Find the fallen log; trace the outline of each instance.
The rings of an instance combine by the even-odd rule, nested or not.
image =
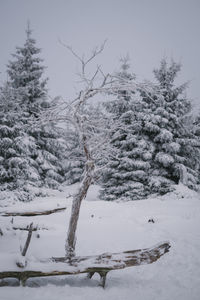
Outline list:
[[[47,215],[55,213],[62,211],[66,209],[66,207],[60,207],[62,208],[58,208],[50,210],[41,211],[25,212],[9,212],[1,213],[1,216],[9,217],[12,216],[10,217],[19,216],[25,216],[27,217],[34,216]]]
[[[40,270],[30,270],[27,265],[26,270],[14,271],[8,271],[0,272],[0,279],[7,278],[18,278],[23,286],[28,278],[39,277],[55,276],[62,275],[74,275],[84,273],[88,273],[88,278],[92,278],[95,273],[99,273],[101,280],[100,285],[104,288],[106,281],[106,277],[109,271],[114,270],[122,269],[128,267],[137,266],[146,264],[150,264],[158,260],[162,256],[169,251],[170,245],[167,241],[151,248],[127,251],[119,253],[106,253],[101,255],[95,256],[85,256],[75,257],[71,259],[67,259],[66,257],[54,257],[44,261],[40,263],[40,267],[45,266],[46,271],[47,263],[51,263],[51,267],[55,262],[55,269],[49,272]]]

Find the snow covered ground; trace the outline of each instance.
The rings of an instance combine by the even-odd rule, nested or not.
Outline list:
[[[200,195],[180,185],[173,192],[163,196],[150,198],[146,200],[127,202],[106,202],[98,200],[98,186],[92,186],[86,199],[82,204],[77,234],[76,255],[92,255],[107,252],[117,252],[150,247],[162,241],[170,241],[171,245],[170,251],[153,264],[109,272],[105,289],[98,286],[100,280],[96,274],[92,279],[87,279],[85,274],[80,275],[33,279],[29,279],[26,287],[16,286],[0,286],[0,300],[24,299],[33,300],[59,300],[63,299],[78,300],[100,300],[130,300],[200,300]],[[40,239],[34,231],[26,259],[43,258],[64,255],[64,245],[71,208],[71,198],[66,198],[67,193],[73,193],[77,186],[67,188],[62,192],[53,192],[49,197],[36,199],[30,203],[20,203],[6,207],[0,207],[1,212],[6,211],[20,211],[49,209],[66,206],[66,211],[45,216],[29,217],[14,217],[11,224],[12,218],[0,216],[0,227],[4,233],[0,238],[0,271],[15,268],[15,257],[19,256],[20,245],[24,245],[28,233],[20,230],[11,230],[12,226],[24,226],[32,223],[48,230],[39,230]],[[155,223],[147,222],[153,218]]]

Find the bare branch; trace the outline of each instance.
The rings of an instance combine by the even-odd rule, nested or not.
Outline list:
[[[103,51],[105,47],[105,43],[106,45],[107,40],[104,40],[104,41],[101,46],[96,46],[92,52],[92,55],[87,59],[89,60],[85,61],[85,66],[91,61],[98,55],[103,52]]]
[[[105,47],[106,41],[106,40],[103,42],[101,46],[96,46],[93,50],[90,57],[87,60],[83,54],[82,57],[75,52],[72,47],[72,46],[67,45],[64,43],[59,39],[59,41],[63,47],[64,47],[71,52],[71,53],[81,64],[81,72],[80,76],[83,80],[84,81],[89,84],[89,83],[93,82],[93,81],[97,74],[96,74],[93,76],[94,78],[90,80],[86,75],[85,72],[87,65],[97,56],[101,53],[102,53]],[[97,70],[95,73],[98,73],[98,67]]]
[[[72,46],[67,45],[64,43],[59,39],[60,44],[69,50],[81,63],[82,65],[83,59],[78,55],[77,54],[73,49]]]

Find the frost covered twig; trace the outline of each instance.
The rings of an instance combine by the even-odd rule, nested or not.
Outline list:
[[[92,51],[90,56],[87,59],[83,54],[82,57],[76,53],[72,47],[72,46],[67,45],[60,40],[59,41],[63,47],[64,46],[68,51],[70,51],[73,56],[81,63],[81,72],[80,76],[82,80],[86,82],[86,84],[88,84],[92,85],[93,82],[97,75],[100,71],[100,67],[98,66],[96,70],[90,79],[88,77],[86,74],[86,68],[89,63],[96,57],[101,53],[103,52],[106,43],[106,39],[100,46],[96,46]]]

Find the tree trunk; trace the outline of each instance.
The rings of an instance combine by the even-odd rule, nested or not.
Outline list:
[[[72,205],[71,214],[68,231],[65,247],[66,255],[66,257],[70,259],[74,256],[75,256],[76,233],[77,225],[79,216],[80,208],[82,200],[86,197],[88,189],[91,184],[93,177],[94,166],[94,162],[90,160],[91,161],[87,161],[85,170],[85,174],[80,186],[79,189],[78,193],[74,196]]]
[[[179,164],[180,176],[179,183],[180,181],[183,185],[187,186],[188,184],[188,178],[187,169],[183,164]]]

